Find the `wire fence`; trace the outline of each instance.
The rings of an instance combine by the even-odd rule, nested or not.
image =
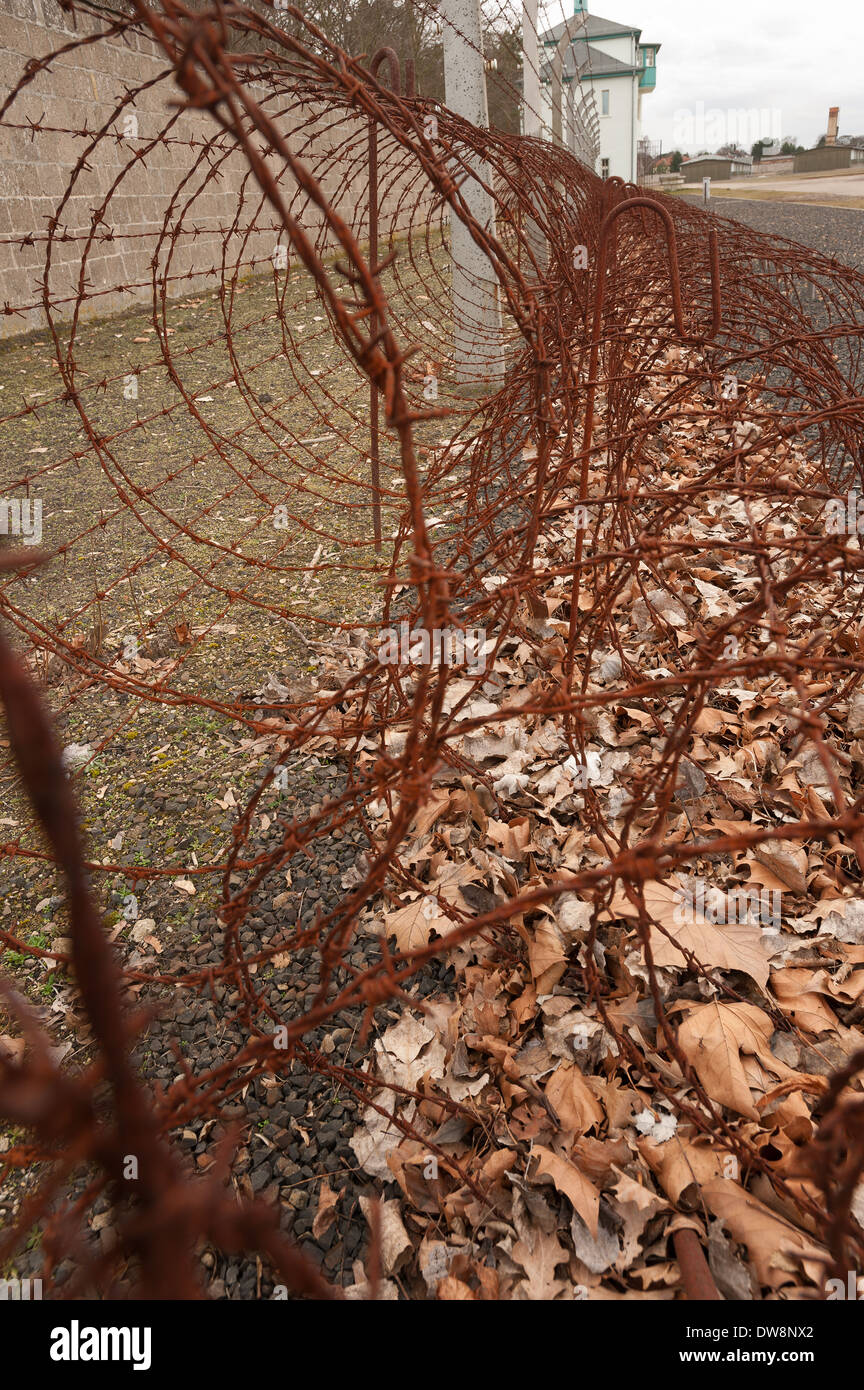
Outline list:
[[[756,1014],[783,1035],[813,1041],[800,1017],[754,986],[801,944],[785,924],[755,961],[753,946],[718,958],[702,915],[689,935],[671,928],[657,894],[691,870],[712,882],[743,858],[764,870],[760,883],[832,908],[858,900],[864,856],[860,745],[854,739],[864,653],[856,502],[862,471],[864,278],[825,256],[595,174],[562,146],[471,125],[412,87],[408,66],[350,57],[291,6],[267,16],[239,5],[136,4],[129,16],[75,3],[83,28],[63,52],[134,39],[161,63],[159,78],[128,84],[103,127],[60,130],[42,123],[38,87],[63,67],[55,54],[34,58],[0,111],[0,123],[40,152],[74,139],[76,162],[45,226],[1,238],[37,266],[39,294],[5,309],[31,329],[56,385],[0,417],[7,464],[46,423],[51,434],[4,483],[6,513],[0,663],[15,833],[2,848],[8,863],[55,865],[65,884],[71,948],[48,950],[14,928],[0,931],[4,948],[73,973],[92,1032],[92,1060],[78,1070],[58,1061],[33,1007],[5,976],[1,1000],[27,1047],[0,1059],[0,1113],[22,1132],[0,1162],[28,1180],[27,1194],[0,1243],[1,1262],[41,1223],[47,1270],[72,1255],[79,1270],[63,1294],[111,1288],[121,1263],[132,1260],[145,1296],[194,1297],[194,1242],[260,1251],[298,1294],[336,1293],[280,1231],[277,1211],[224,1187],[238,1133],[229,1127],[216,1167],[193,1180],[171,1141],[191,1119],[215,1116],[256,1077],[284,1073],[294,1059],[336,1080],[442,1164],[441,1211],[456,1192],[494,1213],[501,1201],[489,1168],[433,1137],[450,1116],[483,1128],[482,1160],[501,1143],[488,1100],[384,1082],[372,1064],[340,1066],[308,1040],[324,1021],[361,1009],[367,1030],[436,956],[492,962],[502,978],[529,961],[535,1010],[566,970],[576,981],[599,1075],[615,1054],[638,1084],[793,1210],[830,1251],[829,1274],[861,1265],[864,1233],[852,1214],[864,1160],[854,1029],[833,1077],[769,1065]],[[199,712],[247,737],[260,766],[226,843],[204,863],[180,853],[138,863],[89,851],[73,798],[99,754],[148,708]],[[95,902],[118,877],[135,890],[175,879],[218,893],[222,963],[173,971],[131,965],[110,942]],[[179,1079],[165,1092],[147,1086],[129,1058],[152,1009],[127,991],[141,983],[219,999],[246,1037],[223,1065],[200,1073],[178,1054]],[[349,826],[363,832],[365,852],[336,906],[266,943],[247,930],[255,895]],[[304,753],[326,753],[344,769],[343,789],[297,817],[272,806],[282,777]],[[307,1008],[281,1011],[264,982],[266,966],[316,951],[319,985]],[[74,771],[52,728],[95,700],[102,725]],[[456,892],[416,847],[437,816],[460,831],[447,840]],[[468,232],[484,277],[454,299],[454,229]],[[117,1210],[118,1245],[93,1253],[86,1215],[106,1193]],[[724,1074],[704,1059],[732,1037],[732,1019],[759,1037]],[[283,687],[272,675],[280,643],[311,671],[306,685]],[[755,1121],[770,1111],[794,1138],[779,1163]],[[370,913],[379,931],[375,960],[358,968],[350,951]],[[511,1038],[503,1021],[484,1053],[505,1068]],[[172,194],[159,206],[150,181],[169,166]],[[616,921],[633,931],[626,959],[611,948]],[[492,225],[475,216],[478,183],[495,208]],[[780,747],[809,773],[783,781]],[[552,920],[551,977],[536,965]],[[66,1197],[72,1172],[89,1171],[84,1196]],[[216,194],[225,180],[235,192],[230,219]],[[740,1098],[744,1070],[763,1099]],[[254,834],[265,812],[271,834],[263,849]],[[119,326],[107,356],[100,323]],[[474,357],[459,356],[467,321]]]

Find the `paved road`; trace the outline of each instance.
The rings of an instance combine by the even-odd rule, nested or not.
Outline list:
[[[712,196],[726,189],[737,189],[747,192],[748,197],[758,197],[758,191],[772,191],[805,194],[811,196],[829,196],[864,197],[864,172],[815,178],[810,177],[744,180],[728,182],[712,181]]]

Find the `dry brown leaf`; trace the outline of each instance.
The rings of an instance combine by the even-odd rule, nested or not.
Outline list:
[[[622,1250],[615,1263],[618,1270],[626,1270],[641,1253],[640,1240],[648,1224],[661,1209],[669,1210],[669,1204],[649,1187],[644,1186],[622,1172],[618,1172],[618,1181],[611,1190],[614,1194],[616,1215],[623,1223],[619,1234]]]
[[[685,886],[674,881],[667,883],[651,880],[642,884],[647,914],[654,924],[650,930],[650,942],[655,965],[685,969],[688,961],[679,946],[691,951],[702,966],[738,970],[749,975],[763,988],[768,982],[769,966],[760,929],[754,926],[716,924],[708,921],[698,909],[697,900],[687,903]],[[638,918],[639,910],[628,898],[619,884],[610,904],[609,915]],[[690,920],[682,920],[686,910]]]
[[[424,835],[447,808],[453,795],[450,789],[444,788],[432,788],[427,794],[411,826],[411,833],[417,841]]]
[[[826,1254],[824,1248],[815,1244],[812,1237],[793,1226],[747,1192],[736,1182],[726,1179],[717,1179],[703,1186],[702,1195],[710,1210],[723,1221],[728,1231],[739,1244],[745,1245],[760,1283],[774,1290],[797,1281],[792,1269],[801,1260],[811,1277],[819,1275],[818,1257]]]
[[[505,858],[518,863],[525,859],[531,844],[530,822],[527,817],[516,817],[506,825],[499,821],[490,819],[488,823],[487,832],[488,838],[498,847]]]
[[[814,977],[813,972],[806,970],[785,969],[773,974],[771,978],[771,988],[784,1014],[805,1032],[816,1035],[825,1030],[837,1031],[838,1022],[836,1016],[821,993],[810,987]]]
[[[677,1204],[683,1191],[695,1182],[699,1186],[718,1177],[724,1176],[736,1170],[728,1166],[735,1163],[734,1155],[727,1155],[707,1143],[696,1143],[678,1132],[661,1145],[641,1135],[637,1140],[637,1146],[657,1178],[665,1193],[673,1203]]]
[[[675,919],[674,914],[680,903],[680,889],[677,883],[668,884],[655,880],[646,880],[641,886],[648,917],[664,925],[673,923]],[[633,892],[637,902],[632,902],[621,884],[617,883],[607,913],[601,913],[601,918],[606,917],[613,920],[618,917],[626,917],[639,918],[638,893]]]
[[[447,1275],[438,1283],[436,1296],[438,1300],[449,1301],[476,1301],[478,1296],[466,1283],[452,1275]]]
[[[758,1055],[761,1050],[768,1051],[768,1044],[773,1028],[770,1018],[755,1006],[741,1003],[732,1004],[714,1002],[693,1008],[678,1029],[678,1043],[712,1100],[754,1120],[760,1118],[750,1091],[741,1056],[742,1051]]]
[[[403,1136],[392,1120],[369,1105],[364,1112],[361,1126],[355,1130],[349,1141],[361,1168],[370,1175],[388,1182],[393,1182],[393,1172],[387,1162],[388,1154],[400,1144]]]
[[[402,953],[417,950],[428,944],[433,930],[442,935],[447,929],[448,919],[441,911],[435,898],[430,895],[425,895],[384,916],[383,922],[385,934],[395,936],[398,948]]]
[[[313,1237],[317,1240],[329,1230],[336,1217],[336,1207],[341,1194],[331,1190],[326,1179],[321,1182],[317,1209],[312,1228]]]
[[[430,1073],[436,1078],[442,1076],[446,1059],[445,1049],[434,1032],[424,1020],[406,1012],[397,1024],[392,1025],[374,1043],[377,1073],[383,1082],[412,1089],[425,1074]]]
[[[398,1199],[384,1201],[374,1198],[360,1196],[359,1202],[370,1229],[374,1229],[371,1217],[371,1210],[376,1201],[378,1206],[380,1233],[380,1249],[381,1267],[384,1274],[388,1276],[398,1271],[411,1257],[413,1247],[401,1219],[400,1203]]]
[[[753,848],[753,853],[756,859],[765,866],[792,891],[796,893],[806,893],[807,854],[805,850],[796,842],[785,840],[769,840]]]
[[[600,1193],[576,1166],[567,1159],[540,1145],[534,1145],[533,1154],[538,1160],[536,1176],[547,1176],[551,1178],[556,1188],[566,1196],[587,1227],[592,1236],[597,1239]]]
[[[535,1229],[533,1242],[530,1246],[524,1239],[517,1242],[510,1252],[511,1258],[525,1270],[527,1278],[517,1289],[529,1301],[546,1301],[554,1299],[566,1286],[554,1277],[557,1266],[567,1263],[569,1259],[568,1253],[561,1245],[553,1233],[545,1233]]]
[[[550,994],[566,968],[566,955],[554,923],[544,918],[534,927],[529,946],[529,966],[534,984],[538,994]]]
[[[443,937],[457,925],[442,908],[442,901],[461,910],[467,917],[471,914],[459,890],[464,885],[477,882],[481,872],[471,863],[456,864],[445,862],[429,885],[428,893],[385,915],[383,919],[384,930],[387,935],[395,935],[400,951],[417,950],[428,944],[433,930]]]
[[[701,966],[741,971],[751,977],[762,989],[768,984],[769,966],[761,930],[757,927],[744,925],[714,925],[697,914],[691,921],[677,922],[671,926],[664,921],[663,926],[668,934],[655,927],[651,928],[650,939],[655,965],[684,969],[687,961],[680,947],[690,951]]]
[[[593,1126],[602,1124],[605,1117],[603,1109],[578,1067],[573,1064],[560,1063],[546,1083],[545,1094],[559,1117],[564,1130],[580,1136]]]

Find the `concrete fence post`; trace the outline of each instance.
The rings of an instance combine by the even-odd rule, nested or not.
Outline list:
[[[501,377],[504,367],[502,332],[497,279],[488,257],[474,240],[466,224],[452,211],[450,221],[455,372],[460,383],[479,383]],[[479,0],[442,0],[440,11],[443,21],[445,103],[449,109],[481,129],[489,129]],[[487,190],[490,180],[488,161],[468,151],[453,172],[461,181],[460,193],[474,219],[484,230],[495,232],[495,212],[493,198]]]
[[[522,76],[523,98],[523,132],[526,136],[539,137],[541,133],[541,90],[539,66],[539,44],[537,28],[538,10],[538,0],[524,0],[522,12]]]

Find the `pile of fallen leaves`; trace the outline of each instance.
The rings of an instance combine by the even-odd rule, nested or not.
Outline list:
[[[454,988],[398,1015],[374,1043],[378,1091],[352,1144],[362,1169],[386,1187],[379,1217],[384,1296],[539,1299],[681,1297],[682,1277],[671,1237],[683,1228],[695,1230],[721,1294],[732,1299],[819,1297],[837,1254],[825,1245],[826,1208],[811,1150],[831,1076],[863,1043],[864,917],[855,831],[837,827],[856,807],[864,761],[864,696],[856,690],[863,648],[858,585],[848,583],[858,538],[842,536],[827,557],[808,483],[813,467],[803,443],[779,437],[771,410],[757,395],[719,420],[697,392],[682,404],[679,391],[674,419],[657,428],[642,462],[642,523],[664,539],[647,558],[632,560],[599,622],[576,641],[577,699],[571,723],[550,697],[563,676],[568,629],[577,492],[570,481],[546,514],[534,561],[540,576],[503,639],[488,633],[489,663],[481,676],[449,681],[447,750],[398,854],[400,879],[366,911],[366,929],[388,939],[396,961],[414,965],[440,946],[457,970]],[[682,350],[672,349],[645,397],[648,406],[681,381]],[[368,807],[373,844],[383,845],[399,803],[395,794]],[[614,507],[585,543],[587,557],[614,550]],[[862,1240],[864,1184],[851,1196],[850,1240]],[[595,498],[608,486],[608,471],[598,466],[588,480]],[[406,740],[398,725],[384,739],[394,757]],[[731,471],[713,473],[716,461],[743,447]],[[325,1225],[332,1195],[324,1184],[318,1216]],[[841,1102],[861,1094],[854,1078],[841,1090]],[[597,590],[579,597],[590,619]]]

